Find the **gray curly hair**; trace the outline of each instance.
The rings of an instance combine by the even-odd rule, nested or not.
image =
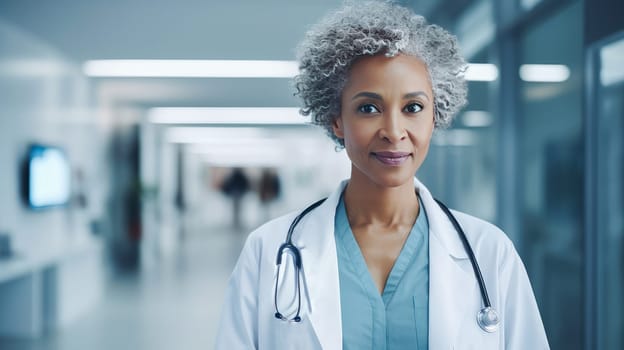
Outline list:
[[[299,112],[305,116],[311,115],[312,124],[321,126],[340,147],[344,147],[344,141],[333,134],[332,123],[340,113],[341,94],[348,77],[350,66],[358,57],[382,54],[392,57],[400,53],[416,56],[426,64],[428,71],[434,97],[434,124],[436,128],[444,128],[449,125],[453,117],[466,103],[467,88],[463,74],[466,68],[465,60],[460,56],[456,37],[437,25],[427,24],[425,19],[406,8],[389,1],[370,1],[362,3],[352,3],[327,16],[309,30],[298,48],[299,73],[294,79],[296,94],[302,99],[303,106]]]

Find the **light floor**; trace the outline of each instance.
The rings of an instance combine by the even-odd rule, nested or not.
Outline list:
[[[102,302],[91,311],[61,331],[34,340],[14,339],[0,339],[0,350],[104,350],[119,349],[148,350],[182,349],[186,350],[213,349],[217,326],[225,285],[242,246],[244,236],[225,229],[205,230],[190,233],[181,244],[178,253],[146,270],[116,276],[109,281]]]

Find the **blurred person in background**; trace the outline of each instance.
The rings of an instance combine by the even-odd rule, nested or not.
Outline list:
[[[451,211],[435,200],[425,186],[414,177],[426,157],[433,131],[448,125],[456,112],[464,105],[467,92],[463,74],[466,64],[459,54],[456,38],[440,27],[426,23],[425,19],[400,6],[386,2],[367,2],[348,5],[326,17],[307,34],[299,50],[300,73],[295,79],[297,92],[303,101],[302,114],[311,115],[313,123],[322,127],[339,146],[345,148],[352,164],[351,175],[327,199],[269,222],[250,234],[229,281],[217,342],[219,349],[548,349],[547,339],[526,271],[511,241],[494,225],[460,212]]]
[[[266,168],[262,170],[258,185],[258,194],[265,218],[266,221],[270,218],[270,214],[271,204],[277,200],[281,194],[281,185],[279,177],[275,170]]]
[[[250,189],[250,184],[247,177],[241,168],[234,168],[229,176],[224,181],[221,188],[222,192],[232,200],[232,225],[235,230],[240,230],[242,227],[241,213],[242,215],[242,201],[243,197]]]

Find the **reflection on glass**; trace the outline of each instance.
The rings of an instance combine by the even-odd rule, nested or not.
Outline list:
[[[529,82],[564,82],[570,77],[570,71],[568,67],[564,65],[547,64],[524,64],[520,66],[519,73],[521,80]]]
[[[492,0],[478,0],[472,2],[462,14],[454,21],[455,25],[455,32],[458,37],[462,53],[470,62],[482,50],[493,42],[496,28],[493,15],[494,9]]]
[[[601,84],[597,91],[598,119],[598,201],[598,226],[599,244],[598,265],[602,283],[599,298],[602,309],[600,323],[605,327],[599,327],[600,342],[604,349],[624,349],[624,336],[622,332],[624,328],[624,277],[622,270],[624,263],[624,141],[624,67],[621,62],[624,55],[624,38],[603,47],[600,51],[600,77]]]
[[[490,110],[490,98],[491,80],[496,79],[495,75],[493,79],[474,79],[468,82],[469,86],[468,107],[457,116],[451,129],[444,131],[437,131],[434,135],[427,160],[416,175],[429,186],[430,190],[455,209],[461,210],[486,220],[496,221],[496,162],[498,149],[497,144],[496,117]],[[474,56],[470,58],[471,62],[481,63],[481,67],[493,67],[497,76],[496,66],[487,63],[490,46],[486,46]]]
[[[529,10],[542,1],[543,0],[520,0],[520,4],[523,10]]]
[[[530,70],[558,67],[559,73],[566,73],[562,66],[569,70],[567,79],[524,79],[520,81],[519,162],[521,193],[521,225],[523,237],[522,254],[531,279],[552,349],[581,349],[583,329],[582,305],[583,271],[582,259],[583,217],[583,177],[582,80],[583,76],[582,63],[582,3],[578,2],[564,8],[542,22],[529,28],[522,36],[520,65]]]

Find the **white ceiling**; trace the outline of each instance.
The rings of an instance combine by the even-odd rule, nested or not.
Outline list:
[[[65,0],[47,1],[25,0],[2,0],[0,4],[0,17],[10,22],[61,51],[65,56],[78,64],[90,59],[224,59],[295,60],[295,48],[307,29],[327,11],[340,5],[340,0],[293,1],[283,0],[266,0],[262,1],[244,0],[224,1],[202,0]],[[154,106],[297,106],[290,79],[195,78],[187,79],[144,79],[95,79],[99,93],[118,104],[142,108]]]
[[[71,61],[79,65],[88,60],[103,59],[194,59],[245,60],[295,60],[295,46],[304,36],[307,29],[328,11],[339,6],[344,0],[233,0],[229,1],[195,0],[0,0],[0,19],[9,22],[58,50]],[[99,78],[92,80],[99,103],[109,106],[143,110],[153,107],[294,107],[298,105],[290,79],[275,78]],[[468,4],[471,0],[405,0],[401,1],[427,17],[451,11],[449,4]],[[305,135],[305,128],[297,127],[270,136],[274,138],[280,136]],[[321,139],[328,142],[319,130],[315,131]],[[207,132],[205,127],[197,131]]]
[[[75,60],[128,58],[195,59],[294,59],[294,46],[302,37],[306,29],[328,10],[339,5],[341,0],[290,1],[286,0],[265,0],[261,1],[245,0],[220,1],[208,0],[64,0],[48,1],[23,0],[3,0],[0,4],[0,16],[5,18],[50,43]]]

